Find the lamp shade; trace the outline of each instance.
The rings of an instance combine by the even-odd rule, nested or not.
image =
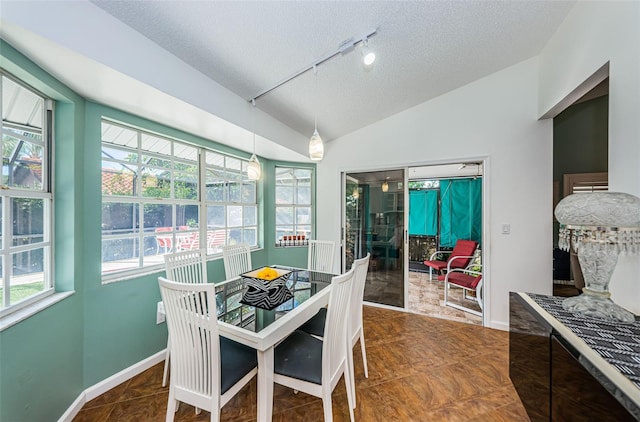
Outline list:
[[[640,227],[640,198],[630,194],[618,192],[594,192],[592,193],[579,193],[570,195],[561,200],[556,207],[555,216],[561,224],[573,226],[631,227]]]
[[[251,180],[259,180],[261,176],[261,167],[259,162],[255,154],[255,152],[251,157],[250,161],[249,161],[247,170],[248,178]]]
[[[572,250],[576,253],[584,278],[585,286],[581,295],[564,299],[562,305],[564,310],[593,318],[599,318],[618,322],[631,323],[635,322],[635,315],[610,300],[609,284],[617,262],[619,254],[640,254],[640,198],[629,194],[617,192],[596,192],[594,193],[579,193],[570,195],[561,200],[556,207],[555,215],[560,224],[558,246],[565,250]]]
[[[387,181],[386,181],[382,183],[381,188],[382,192],[388,192],[389,186]]]
[[[310,139],[309,144],[309,156],[311,160],[318,161],[322,160],[324,155],[324,148],[322,140],[317,130],[317,128]]]

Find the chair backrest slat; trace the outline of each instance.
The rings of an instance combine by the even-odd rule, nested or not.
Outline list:
[[[369,252],[365,257],[354,261],[352,268],[354,269],[353,284],[350,308],[350,333],[352,337],[362,324],[362,307],[364,291],[368,270],[370,257],[370,253]]]
[[[238,244],[222,247],[225,272],[226,279],[230,279],[238,276],[253,269],[251,261],[251,255],[249,246],[245,244]]]
[[[330,296],[327,311],[323,340],[322,365],[323,375],[323,380],[331,380],[339,369],[348,349],[347,341],[348,325],[349,306],[353,284],[354,268],[352,267],[347,273],[333,277],[331,284]]]
[[[219,360],[220,355],[218,326],[216,318],[215,285],[208,283],[203,284],[179,283],[159,276],[160,290],[167,317],[168,330],[172,339],[171,362],[171,371],[172,383],[178,389],[190,391],[214,400],[220,395],[220,383]]]
[[[333,273],[333,267],[335,248],[335,242],[331,241],[309,240],[308,253],[308,269],[320,272]]]
[[[164,256],[166,273],[166,278],[170,280],[185,283],[207,283],[206,251],[202,250],[192,250],[190,251],[180,252],[172,254],[167,254]]]

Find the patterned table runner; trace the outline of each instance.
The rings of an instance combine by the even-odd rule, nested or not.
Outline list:
[[[529,293],[527,294],[541,307],[568,328],[608,362],[633,382],[640,389],[640,322],[637,318],[633,324],[620,323],[587,317],[565,311],[562,306],[564,297],[547,296]]]

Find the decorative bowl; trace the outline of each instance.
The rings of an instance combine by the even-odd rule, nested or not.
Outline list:
[[[286,283],[292,271],[283,269],[267,267],[256,269],[240,275],[245,281],[247,288],[241,300],[241,303],[269,310],[273,309],[285,302],[293,297],[291,291],[286,287]],[[265,268],[267,272],[274,271],[271,275],[275,278],[270,279],[260,278],[264,277]]]

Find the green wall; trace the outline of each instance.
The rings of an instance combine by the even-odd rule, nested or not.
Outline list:
[[[101,179],[100,118],[105,117],[249,159],[249,153],[194,136],[127,113],[87,101],[77,95],[27,59],[4,41],[0,39],[0,57],[3,68],[56,100],[55,151],[55,235],[54,239],[56,291],[76,291],[73,295],[0,333],[0,420],[4,422],[23,421],[35,422],[57,420],[85,389],[166,348],[166,324],[156,325],[156,304],[160,299],[157,279],[164,271],[127,280],[123,280],[103,285],[101,281]],[[263,166],[263,178],[258,184],[259,217],[264,231],[261,240],[265,248],[252,253],[253,267],[272,263],[306,266],[307,248],[275,249],[274,224],[275,220],[274,175],[275,165],[316,167],[312,164],[277,162],[261,159]],[[218,258],[208,262],[210,280],[224,281],[223,261]]]
[[[554,118],[553,139],[553,181],[560,181],[560,195],[563,190],[562,181],[563,175],[573,173],[604,172],[608,171],[608,95],[606,95],[571,106]]]
[[[562,199],[563,191],[563,175],[574,173],[608,172],[608,94],[569,107],[554,118],[553,137],[553,181],[558,181],[559,191],[558,199]],[[554,220],[553,243],[557,248],[559,223]]]
[[[82,254],[80,230],[83,212],[79,194],[83,190],[81,165],[84,134],[84,100],[53,78],[6,43],[0,39],[0,66],[56,101],[55,130],[55,143],[54,188],[57,194],[55,200],[54,240],[55,244],[54,269],[57,291],[76,291],[71,296],[19,323],[0,332],[0,420],[5,422],[22,421],[44,421],[55,420],[62,414],[84,389],[82,360],[83,356],[83,285],[76,280],[81,280],[85,269]]]

